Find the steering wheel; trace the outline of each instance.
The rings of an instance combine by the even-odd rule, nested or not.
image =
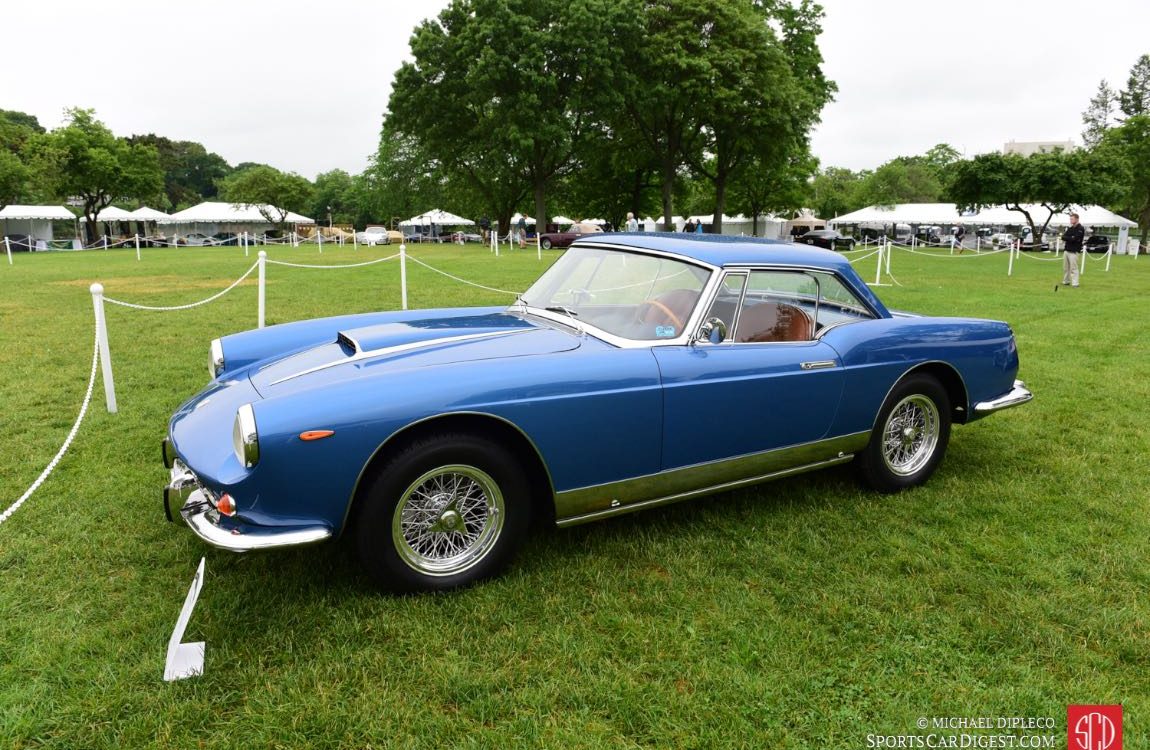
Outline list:
[[[640,323],[657,322],[669,322],[675,325],[677,330],[682,330],[684,325],[680,317],[664,303],[657,299],[645,300],[636,310],[636,318]],[[661,315],[663,319],[654,321],[648,321],[648,315],[652,310]]]

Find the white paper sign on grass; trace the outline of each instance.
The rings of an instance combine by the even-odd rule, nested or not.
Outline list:
[[[173,681],[203,674],[205,647],[205,642],[181,643],[186,628],[199,596],[203,583],[205,563],[205,557],[201,559],[168,645],[164,681]]]

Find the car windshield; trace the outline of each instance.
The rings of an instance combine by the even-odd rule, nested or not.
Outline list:
[[[592,248],[577,248],[567,252],[552,265],[520,299],[526,306],[565,314],[614,336],[641,341],[677,338],[682,333],[698,302],[711,270],[669,258],[615,250]]]

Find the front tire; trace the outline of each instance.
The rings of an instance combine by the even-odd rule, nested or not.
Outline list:
[[[541,245],[542,249],[547,250],[551,249],[552,243],[549,238],[543,238],[541,241]]]
[[[397,454],[380,470],[363,498],[355,532],[356,545],[364,567],[379,586],[397,592],[449,590],[498,574],[510,563],[525,537],[530,519],[530,493],[521,468],[507,449],[470,434],[437,435],[412,443]]]
[[[923,373],[904,378],[891,392],[879,412],[868,446],[859,457],[859,469],[865,482],[880,492],[893,493],[922,484],[932,475],[944,456],[949,439],[951,426],[950,402],[945,390],[935,378]]]

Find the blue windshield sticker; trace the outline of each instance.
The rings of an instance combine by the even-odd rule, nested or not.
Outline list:
[[[666,325],[668,326],[656,326],[655,333],[657,338],[674,338],[676,334],[674,326]]]

